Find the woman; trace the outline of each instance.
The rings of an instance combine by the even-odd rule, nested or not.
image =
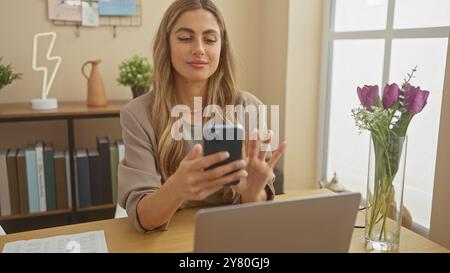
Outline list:
[[[194,141],[184,140],[176,141],[171,134],[171,128],[177,120],[171,116],[171,109],[178,104],[183,104],[194,110],[194,97],[201,97],[204,105],[217,105],[224,110],[226,105],[262,105],[256,97],[246,92],[238,92],[236,85],[228,35],[222,15],[210,0],[176,0],[166,11],[155,39],[153,56],[155,68],[152,91],[130,102],[121,112],[121,122],[125,147],[125,157],[119,167],[119,203],[127,212],[137,230],[141,232],[158,229],[164,229],[175,212],[181,208],[203,205],[214,205],[263,201],[273,199],[273,168],[286,148],[286,143],[282,143],[270,159],[266,160],[266,152],[259,149],[261,143],[258,139],[249,141],[249,156],[214,169],[205,171],[207,167],[224,160],[228,156],[225,152],[202,157],[202,146]],[[239,179],[239,184],[230,188],[223,185]]]

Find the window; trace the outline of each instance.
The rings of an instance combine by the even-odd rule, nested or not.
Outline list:
[[[369,133],[359,135],[351,114],[351,109],[357,107],[359,103],[356,93],[356,87],[366,84],[376,84],[383,88],[386,83],[402,83],[404,76],[417,65],[418,69],[416,77],[411,83],[431,92],[427,106],[423,112],[416,116],[408,130],[408,153],[406,170],[404,204],[411,212],[416,227],[428,229],[430,224],[432,197],[439,125],[450,21],[450,1],[446,0],[326,0],[325,23],[327,27],[324,34],[324,66],[322,78],[326,96],[326,120],[324,129],[322,179],[331,180],[334,172],[338,175],[339,180],[347,189],[361,192],[364,198],[366,193],[369,141]]]

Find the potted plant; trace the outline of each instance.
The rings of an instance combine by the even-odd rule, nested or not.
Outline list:
[[[153,73],[153,68],[147,58],[139,55],[134,55],[120,63],[119,68],[119,76],[116,81],[121,85],[126,86],[130,86],[133,94],[133,98],[135,98],[147,92],[148,92],[150,85]]]
[[[5,65],[1,64],[2,58],[1,56],[0,58],[0,90],[4,87],[12,83],[14,80],[23,78],[21,73],[15,73],[12,68],[11,64]]]

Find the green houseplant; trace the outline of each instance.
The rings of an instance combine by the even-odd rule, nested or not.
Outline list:
[[[119,68],[119,76],[116,81],[121,85],[131,87],[133,95],[133,98],[135,98],[147,92],[148,92],[152,78],[153,72],[153,68],[147,58],[139,55],[133,55],[120,63]]]
[[[12,68],[11,64],[5,65],[1,64],[2,58],[1,56],[0,58],[0,90],[4,87],[10,84],[15,80],[23,78],[21,73],[15,73]]]

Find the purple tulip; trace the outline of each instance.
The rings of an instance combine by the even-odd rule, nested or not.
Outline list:
[[[391,107],[397,103],[399,97],[400,91],[399,87],[396,83],[389,85],[387,84],[384,89],[382,100],[382,102],[384,109],[387,109]]]
[[[362,106],[370,110],[371,108],[379,97],[379,88],[376,84],[375,86],[370,86],[366,85],[362,88],[358,87],[357,90],[358,96]]]
[[[426,105],[427,103],[427,99],[429,95],[430,92],[421,90],[420,87],[416,87],[409,85],[406,90],[405,93],[405,107],[410,114],[414,115],[420,113]]]

